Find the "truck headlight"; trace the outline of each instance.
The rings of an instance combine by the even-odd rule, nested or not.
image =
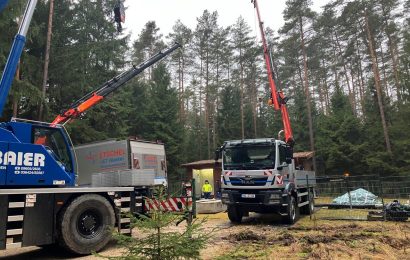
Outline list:
[[[230,202],[229,195],[228,193],[222,193],[221,195],[221,199],[222,203],[227,204],[231,203]]]

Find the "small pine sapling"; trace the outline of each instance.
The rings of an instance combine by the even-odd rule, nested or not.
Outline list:
[[[184,227],[176,228],[176,223],[179,223],[183,216],[175,214],[175,212],[169,212],[159,208],[156,210],[150,210],[149,215],[140,215],[137,217],[131,216],[131,225],[134,230],[138,230],[135,235],[130,237],[119,233],[115,233],[114,237],[124,249],[123,254],[119,256],[105,258],[118,260],[121,259],[151,259],[155,260],[180,259],[200,259],[200,250],[205,247],[212,231],[207,231],[202,227],[206,220],[202,220],[196,219]],[[154,199],[159,206],[162,202],[166,200],[165,190],[160,187],[154,195]]]

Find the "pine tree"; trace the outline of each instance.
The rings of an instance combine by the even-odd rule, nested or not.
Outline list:
[[[173,42],[177,42],[181,44],[184,48],[179,48],[172,56],[173,62],[176,69],[175,74],[177,74],[178,88],[178,95],[180,107],[179,114],[179,119],[181,122],[185,122],[185,110],[187,109],[185,106],[186,101],[185,86],[185,80],[187,72],[187,66],[192,63],[192,58],[189,54],[189,44],[192,38],[192,31],[179,20],[178,20],[173,27],[173,32],[169,34],[168,38],[170,38]]]
[[[197,19],[198,23],[195,32],[194,30],[195,51],[198,56],[200,84],[199,85],[200,114],[204,117],[206,141],[206,157],[207,159],[211,158],[211,128],[212,124],[211,120],[213,117],[214,111],[211,106],[212,94],[211,82],[212,74],[211,70],[212,62],[212,41],[218,27],[218,21],[217,23],[218,14],[216,11],[211,13],[206,9],[201,16]],[[204,110],[202,115],[202,100],[204,100]]]
[[[237,72],[238,77],[237,81],[240,88],[240,95],[241,99],[240,106],[241,118],[240,116],[241,128],[241,139],[245,138],[245,92],[245,73],[246,52],[252,45],[252,39],[250,36],[250,27],[246,22],[243,17],[239,17],[236,22],[232,30],[232,43],[235,54],[235,60],[238,65]]]
[[[117,259],[119,260],[134,259],[171,260],[176,259],[200,259],[200,250],[204,248],[211,235],[203,229],[204,220],[195,219],[192,223],[188,223],[182,232],[166,230],[173,226],[179,222],[182,217],[172,212],[167,212],[160,209],[149,211],[149,216],[141,215],[137,218],[130,216],[132,222],[131,226],[143,234],[138,237],[132,237],[116,233],[116,238],[120,245],[124,247],[125,251],[121,256],[115,257],[102,257],[110,259]],[[160,189],[154,199],[159,204],[166,200],[164,190]]]
[[[179,105],[177,91],[170,87],[170,76],[164,64],[160,63],[153,71],[152,80],[149,85],[148,98],[145,102],[147,103],[145,111],[141,111],[146,117],[144,124],[143,132],[141,134],[146,140],[158,140],[164,142],[166,151],[168,164],[168,178],[172,178],[176,177],[177,169],[182,161],[181,155],[183,142],[184,130],[182,125],[178,118]]]
[[[43,11],[45,11],[45,4],[41,2],[37,4],[37,11],[34,15],[31,24],[31,29],[27,32],[26,43],[18,64],[16,74],[9,93],[9,98],[4,110],[3,119],[9,119],[11,116],[35,119],[35,114],[32,112],[40,98],[40,93],[37,87],[40,77],[40,68],[42,63],[41,58],[42,52],[39,50],[44,42],[41,35],[43,30],[44,16],[42,17]],[[0,31],[2,35],[0,39],[0,58],[1,70],[3,69],[10,51],[14,37],[17,33],[22,16],[26,6],[26,1],[13,1],[8,4],[1,14],[0,19]]]
[[[286,3],[286,8],[284,12],[284,17],[286,22],[284,27],[281,32],[285,33],[291,31],[298,32],[300,40],[300,49],[302,57],[303,65],[302,81],[305,95],[307,111],[309,133],[310,149],[311,151],[315,151],[314,133],[313,124],[313,118],[312,99],[308,72],[307,47],[306,38],[307,24],[312,22],[315,17],[315,13],[310,9],[311,1],[309,0],[298,1],[292,0],[288,0]],[[314,169],[316,169],[315,157],[313,160]]]
[[[128,38],[123,35],[118,35],[114,24],[111,20],[113,1],[99,1],[100,4],[95,4],[88,1],[55,1],[55,7],[54,32],[51,46],[48,99],[46,119],[50,121],[74,101],[88,93],[123,70]],[[82,120],[76,120],[69,128],[74,143],[80,143],[110,138],[119,138],[125,136],[127,128],[125,124],[127,116],[123,113],[118,91],[88,111]]]
[[[317,141],[318,145],[317,156],[325,160],[326,174],[331,175],[338,175],[347,171],[353,175],[365,174],[368,170],[366,166],[367,146],[365,140],[364,129],[360,122],[351,112],[351,106],[348,98],[338,87],[331,98],[331,111],[329,115],[318,118],[318,128]]]
[[[241,131],[240,110],[238,109],[240,106],[240,90],[237,86],[233,85],[227,85],[221,92],[221,101],[220,108],[218,112],[218,136],[219,138],[218,143],[221,144],[226,140],[237,139],[241,139]]]

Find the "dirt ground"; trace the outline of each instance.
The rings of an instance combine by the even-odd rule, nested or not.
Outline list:
[[[201,255],[202,259],[401,259],[410,259],[410,222],[398,223],[373,221],[375,222],[362,221],[310,220],[308,216],[303,218],[295,225],[291,226],[281,225],[277,217],[273,215],[264,215],[252,214],[239,225],[232,225],[229,221],[225,212],[211,215],[200,215],[199,218],[208,218],[204,229],[209,231],[215,229],[207,248],[202,251]],[[70,255],[60,250],[34,247],[23,248],[4,251],[0,251],[0,259],[99,259],[95,256],[89,256],[81,257]],[[122,250],[112,241],[101,254],[108,256],[120,255]],[[174,229],[183,229],[182,225]]]

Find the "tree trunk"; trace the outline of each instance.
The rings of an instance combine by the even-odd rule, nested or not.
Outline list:
[[[314,142],[313,123],[312,115],[311,102],[310,92],[308,78],[307,56],[305,46],[305,41],[303,28],[302,17],[299,17],[300,34],[301,40],[301,45],[303,57],[304,71],[304,82],[306,99],[306,103],[307,107],[309,132],[310,146],[312,152],[316,151],[315,150]],[[316,171],[315,153],[313,156],[313,167]]]
[[[183,81],[183,57],[181,56],[178,60],[178,72],[179,90],[179,103],[180,109],[179,114],[180,122],[183,122],[184,120],[184,104],[183,95],[184,90]]]
[[[49,3],[49,13],[48,26],[46,44],[45,56],[43,74],[42,90],[41,103],[40,103],[38,119],[40,121],[44,120],[43,116],[44,110],[45,101],[46,97],[46,93],[48,77],[49,56],[50,50],[51,41],[52,29],[52,25],[54,6],[54,0],[50,0]]]
[[[383,14],[384,30],[386,34],[388,41],[388,46],[390,54],[390,56],[392,60],[392,65],[395,84],[396,91],[397,95],[397,98],[400,104],[402,98],[401,95],[400,82],[398,68],[398,63],[396,54],[394,50],[395,43],[393,41],[392,36],[387,28],[388,28],[388,21],[389,16],[382,1],[380,1]]]
[[[214,108],[213,129],[213,139],[212,137],[213,143],[212,148],[215,149],[216,149],[217,145],[217,123],[215,117],[218,110],[219,104],[219,88],[218,90],[219,85],[219,81],[220,59],[219,55],[217,56],[216,65],[216,86],[215,93],[216,91],[216,96],[214,104]]]
[[[356,63],[357,61],[358,73],[359,91],[360,95],[360,99],[363,116],[365,116],[365,111],[366,113],[365,107],[365,103],[364,84],[363,74],[362,65],[361,63],[362,59],[360,53],[359,43],[357,34],[355,35],[356,39],[357,58]]]
[[[258,105],[257,101],[256,76],[254,76],[253,84],[252,88],[254,93],[253,94],[253,100],[252,104],[253,118],[254,134],[254,138],[257,138],[257,103]]]
[[[355,102],[351,87],[350,81],[347,70],[346,65],[346,63],[343,57],[343,53],[341,47],[338,37],[337,33],[336,32],[334,33],[335,37],[335,41],[337,45],[338,49],[338,57],[340,57],[341,61],[341,62],[343,65],[343,69],[346,82],[348,88],[349,98],[353,114],[355,115]]]
[[[207,149],[208,159],[211,159],[211,148],[210,131],[210,127],[211,121],[210,123],[211,115],[210,99],[209,74],[209,50],[207,46],[206,57],[206,102],[205,107],[206,111],[205,112],[206,117],[205,122],[206,122],[207,140]]]
[[[181,79],[181,83],[182,99],[181,106],[182,118],[185,125],[185,113],[184,104],[185,90],[184,85],[185,63],[184,52],[182,55],[182,62]]]
[[[322,89],[321,79],[318,79],[318,86],[317,86],[319,98],[320,109],[323,114],[325,114],[324,101]]]
[[[18,99],[16,95],[14,95],[12,100],[13,104],[12,103],[13,110],[12,114],[15,119],[18,115]],[[16,81],[19,81],[20,79],[20,61],[19,59],[17,66],[15,77]]]
[[[340,86],[339,82],[339,78],[337,68],[337,59],[338,61],[336,47],[334,43],[332,45],[333,55],[334,59],[333,60],[333,67],[332,65],[334,76],[335,84],[336,88],[339,88]],[[334,42],[334,40],[332,41]]]
[[[199,158],[202,159],[202,122],[201,124],[202,116],[202,94],[203,68],[203,62],[202,51],[201,49],[200,66],[200,76],[199,95],[199,125],[198,138],[198,142],[199,148],[198,146],[199,152]]]
[[[390,154],[392,153],[390,141],[389,136],[388,129],[385,117],[385,115],[382,98],[383,97],[380,83],[380,79],[379,70],[378,71],[376,56],[375,51],[373,45],[373,37],[370,30],[367,12],[365,14],[365,27],[367,32],[368,44],[370,54],[372,61],[372,68],[374,76],[376,91],[379,109],[383,131],[386,147],[387,152]]]
[[[386,65],[385,61],[385,57],[383,48],[383,44],[380,44],[381,61],[382,65],[383,80],[383,84],[386,95],[386,96],[390,98],[391,96],[387,82]],[[377,61],[377,56],[376,59]]]
[[[242,60],[242,50],[240,50],[240,60],[241,58],[240,65],[240,75],[241,79],[240,86],[241,86],[240,93],[241,96],[240,103],[241,123],[241,136],[243,140],[245,138],[244,131],[244,70]]]
[[[327,73],[325,72],[323,76],[324,82],[324,88],[325,102],[326,112],[329,112],[330,110],[330,100],[328,86],[327,77]],[[322,67],[325,68],[325,62],[323,58],[322,61]]]
[[[358,113],[357,105],[356,104],[356,100],[357,94],[356,85],[354,79],[354,73],[353,66],[352,62],[349,63],[350,67],[350,75],[352,82],[351,80],[352,86],[352,92],[354,104],[354,109],[353,113],[356,117]]]

